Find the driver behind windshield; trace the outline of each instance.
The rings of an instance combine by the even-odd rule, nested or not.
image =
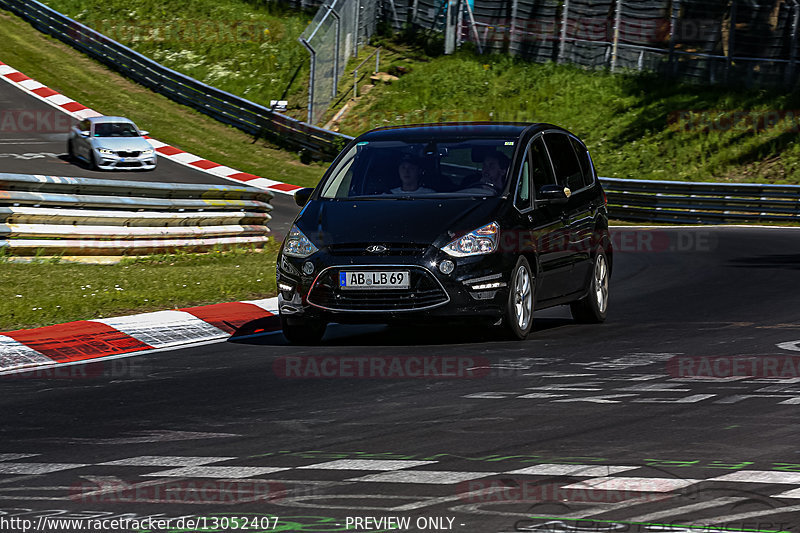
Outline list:
[[[484,185],[492,188],[497,191],[502,191],[505,184],[505,179],[510,163],[509,158],[500,152],[494,151],[485,155],[481,172],[481,176],[478,185]]]
[[[437,192],[432,189],[421,186],[421,179],[423,172],[421,164],[417,158],[409,154],[405,154],[402,158],[398,167],[398,175],[401,183],[400,187],[393,188],[389,191],[393,194],[422,193],[433,193]]]

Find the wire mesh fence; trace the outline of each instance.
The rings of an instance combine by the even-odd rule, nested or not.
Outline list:
[[[792,85],[797,84],[798,33],[800,29],[800,0],[687,0],[325,0],[301,39],[312,54],[312,81],[309,93],[309,122],[317,123],[331,101],[348,57],[373,34],[379,21],[393,31],[418,30],[440,34],[446,53],[469,42],[481,53],[505,53],[538,62],[553,61],[615,71],[629,69],[652,72],[702,83],[735,83],[749,86]],[[307,5],[316,0],[289,0]]]
[[[313,19],[299,39],[310,53],[310,74],[307,121],[312,124],[318,122],[335,96],[339,80],[344,73],[348,58],[357,55],[359,46],[368,41],[375,30],[378,18],[375,2],[370,0],[326,0],[319,8]]]
[[[752,86],[797,83],[798,31],[800,16],[800,0],[760,0],[760,4],[747,0],[410,0],[397,8],[398,0],[380,0],[385,4],[394,4],[393,11],[411,10],[409,16],[390,21],[397,30],[404,24],[448,34],[448,23],[453,25],[458,45],[471,41],[480,52],[504,52],[538,62],[551,60],[585,66],[653,71],[705,83],[742,83]],[[458,15],[453,22],[445,16],[448,9],[457,9]]]

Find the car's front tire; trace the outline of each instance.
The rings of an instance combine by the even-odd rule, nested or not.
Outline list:
[[[102,170],[99,167],[96,156],[94,152],[95,151],[90,151],[89,164],[89,165],[92,170],[98,171]]]
[[[610,268],[607,257],[603,248],[599,247],[594,255],[592,272],[587,296],[582,299],[570,304],[572,315],[576,322],[583,323],[601,323],[606,320],[608,304]]]
[[[76,157],[72,138],[67,143],[67,156],[68,160],[73,161],[77,158]]]
[[[289,318],[281,313],[280,318],[283,335],[291,344],[304,345],[315,345],[319,343],[324,335],[328,324],[324,320],[316,318],[307,318],[293,317]]]
[[[509,293],[503,321],[506,330],[514,339],[524,340],[532,329],[534,305],[534,294],[535,282],[528,262],[524,257],[520,256],[512,272],[509,285]]]

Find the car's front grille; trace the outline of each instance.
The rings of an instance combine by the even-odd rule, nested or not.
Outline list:
[[[140,153],[140,151],[117,151],[117,155],[121,157],[139,157]]]
[[[414,243],[384,243],[376,242],[374,243],[357,243],[333,244],[328,246],[328,251],[331,255],[338,256],[401,256],[420,256],[424,254],[429,245]]]
[[[435,307],[447,303],[449,297],[431,273],[422,267],[408,266],[388,267],[381,265],[365,267],[340,267],[330,268],[322,272],[310,290],[307,299],[310,304],[333,311],[372,312],[412,311]],[[338,282],[340,270],[354,271],[353,270],[387,271],[408,270],[410,274],[410,289],[341,289]]]
[[[128,162],[117,162],[116,165],[118,167],[141,167],[142,165],[143,164],[137,161],[130,161]]]

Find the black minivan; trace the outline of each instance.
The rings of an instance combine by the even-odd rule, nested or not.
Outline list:
[[[302,208],[282,246],[277,261],[278,300],[283,333],[291,343],[310,344],[320,341],[329,322],[347,323],[429,321],[435,318],[479,319],[502,326],[513,338],[524,339],[531,330],[533,310],[569,303],[574,318],[580,322],[602,322],[606,318],[613,251],[609,237],[606,200],[587,148],[575,135],[551,124],[445,123],[382,128],[367,132],[352,141],[338,156],[315,189],[297,190],[294,198]]]

